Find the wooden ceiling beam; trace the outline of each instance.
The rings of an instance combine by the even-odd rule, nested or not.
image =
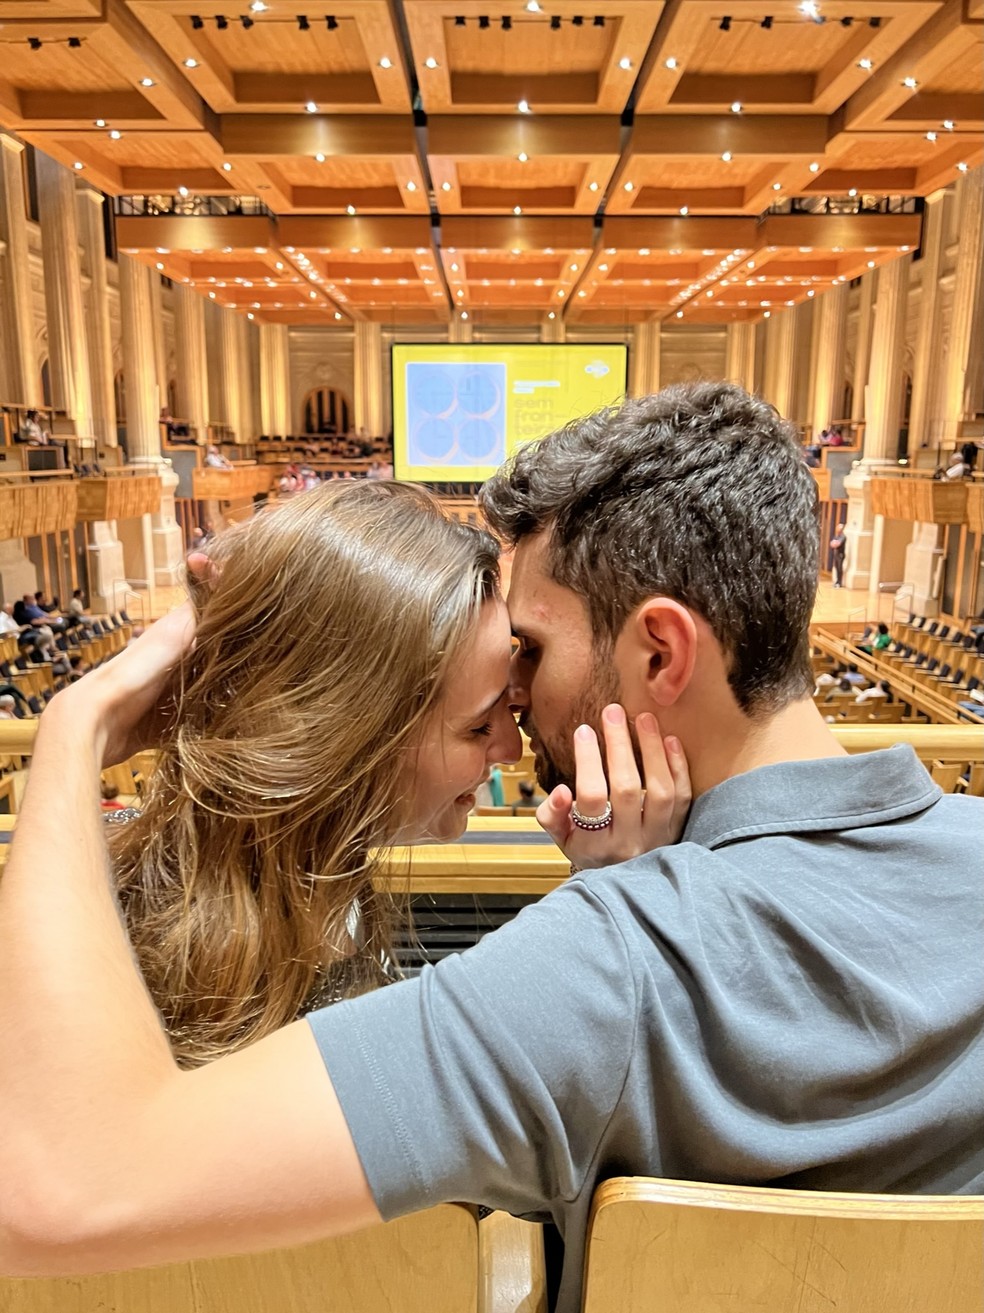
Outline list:
[[[918,91],[891,113],[881,124],[881,128],[909,131],[916,129],[937,130],[945,118],[957,123],[962,131],[981,132],[984,128],[984,97],[976,93],[922,93]]]
[[[317,114],[227,114],[220,117],[219,138],[227,154],[231,156],[262,158],[303,155],[312,156],[320,152],[327,156],[386,157],[394,155],[415,155],[414,123],[406,117],[367,115],[325,115]]]
[[[919,244],[922,220],[919,214],[860,213],[849,215],[768,215],[760,226],[761,244],[767,246],[808,246],[830,249],[837,246],[847,249],[862,249],[867,246],[895,248],[904,244],[914,248]]]
[[[751,251],[760,244],[756,219],[749,218],[664,217],[651,219],[607,216],[603,221],[599,248],[631,249],[648,248],[661,251],[691,251],[705,249],[727,252],[738,249]]]
[[[98,117],[120,130],[142,130],[159,127],[174,127],[144,94],[133,91],[112,91],[60,92],[23,90],[19,95],[20,111],[23,120],[40,129],[63,130],[89,130]]]
[[[277,222],[266,216],[176,216],[130,217],[121,215],[116,218],[117,243],[120,247],[147,250],[159,247],[175,250],[194,251],[220,251],[227,247],[240,251],[252,251],[257,247],[272,248],[278,244]]]
[[[559,250],[591,250],[594,239],[594,226],[592,218],[570,217],[488,217],[452,216],[443,220],[441,226],[441,246],[444,251],[495,249],[530,251]]]
[[[233,94],[237,107],[248,105],[251,111],[270,113],[300,111],[309,101],[317,104],[320,112],[352,114],[370,109],[378,109],[380,104],[376,82],[371,73],[323,73],[293,74],[246,72],[234,73],[232,78]]]
[[[514,158],[522,151],[532,158],[573,156],[577,158],[603,156],[617,157],[621,148],[621,126],[618,117],[587,115],[530,115],[436,115],[428,120],[427,147],[429,156],[443,156],[457,159]]]
[[[629,156],[677,157],[716,156],[727,150],[735,157],[754,156],[787,158],[801,156],[812,160],[824,152],[829,133],[827,116],[736,115],[729,112],[724,114],[658,116],[642,115],[635,119],[629,145]]]
[[[813,107],[815,99],[815,78],[810,74],[715,74],[685,73],[678,81],[673,93],[669,108],[698,106],[720,110],[737,101],[743,105],[745,112],[753,111],[760,107],[791,112]]]

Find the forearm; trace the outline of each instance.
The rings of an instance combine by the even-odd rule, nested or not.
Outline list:
[[[103,738],[84,697],[61,694],[49,705],[38,731],[29,782],[10,857],[0,885],[0,1178],[13,1190],[49,1189],[55,1181],[70,1199],[88,1178],[113,1170],[112,1158],[135,1121],[176,1073],[166,1039],[136,968],[118,915],[100,814],[98,784]],[[42,1214],[48,1200],[33,1201]]]

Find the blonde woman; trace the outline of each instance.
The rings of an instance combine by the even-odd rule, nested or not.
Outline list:
[[[188,1067],[251,1043],[314,1007],[385,982],[394,912],[389,898],[373,886],[374,850],[391,843],[458,838],[491,763],[518,760],[522,742],[506,696],[510,650],[508,616],[498,592],[497,544],[488,534],[447,518],[428,494],[412,486],[369,482],[318,489],[255,518],[214,542],[209,582],[192,584],[198,639],[174,677],[174,714],[162,733],[159,761],[143,813],[110,834],[120,902],[143,975],[164,1020],[177,1060]]]

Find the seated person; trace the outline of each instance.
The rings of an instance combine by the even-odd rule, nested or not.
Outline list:
[[[843,677],[848,683],[857,687],[863,687],[867,685],[868,681],[864,675],[860,673],[856,664],[853,663],[848,665]]]
[[[0,694],[0,719],[16,719],[16,714],[15,710],[16,704],[14,697],[8,693]]]
[[[12,633],[16,634],[20,632],[21,626],[14,618],[14,603],[6,602],[0,610],[0,635],[8,633]]]
[[[943,472],[942,479],[949,481],[958,481],[971,475],[971,469],[964,459],[960,451],[955,451]]]
[[[888,625],[884,622],[878,622],[876,634],[866,636],[866,640],[859,643],[858,648],[870,654],[878,651],[882,651],[889,647],[892,641]]]
[[[545,796],[537,792],[533,781],[523,778],[519,783],[519,799],[512,806],[513,814],[517,814],[519,808],[537,808],[546,800]]]
[[[857,692],[855,698],[855,702],[860,703],[871,701],[883,701],[887,705],[894,701],[894,696],[890,684],[886,679],[881,681]]]
[[[230,470],[233,468],[232,464],[226,457],[222,455],[216,444],[212,443],[207,445],[204,463],[206,467],[215,469]]]
[[[43,632],[47,629],[49,634],[53,631],[63,632],[69,627],[66,621],[58,614],[46,612],[37,603],[35,596],[29,593],[25,593],[20,601],[14,604],[13,617],[20,625],[29,625]]]
[[[52,440],[50,432],[42,426],[40,414],[36,409],[29,409],[26,413],[20,431],[18,440],[33,446],[42,446],[51,445]]]

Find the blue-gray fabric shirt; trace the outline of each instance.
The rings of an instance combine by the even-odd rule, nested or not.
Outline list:
[[[695,802],[682,843],[607,870],[579,875],[461,956],[450,957],[418,978],[315,1013],[309,1017],[380,1211],[386,1219],[444,1201],[470,1201],[557,1222],[567,1245],[559,1307],[567,1313],[579,1308],[586,1222],[594,1186],[612,1175],[641,1174],[721,1182],[869,1192],[984,1193],[984,801],[941,794],[908,746],[875,753],[769,766],[725,781]]]

